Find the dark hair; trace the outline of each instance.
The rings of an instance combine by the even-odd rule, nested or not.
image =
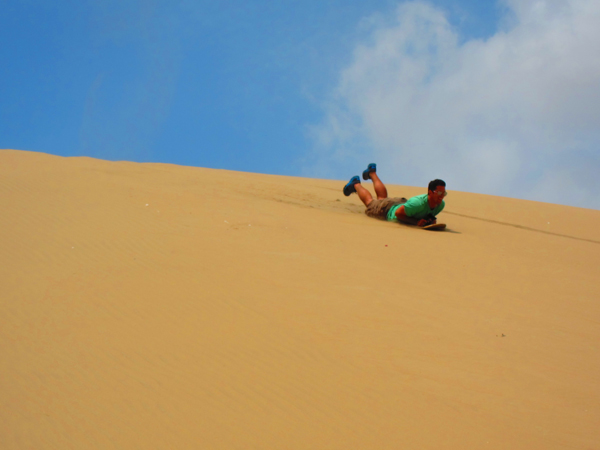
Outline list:
[[[447,185],[446,184],[443,180],[439,179],[436,179],[429,182],[428,189],[430,191],[435,191],[438,186],[442,186],[444,187]]]

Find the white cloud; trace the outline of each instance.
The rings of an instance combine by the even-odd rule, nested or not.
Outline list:
[[[326,119],[312,130],[316,141],[315,165],[310,170],[313,174],[346,178],[360,171],[368,162],[377,161],[389,182],[424,186],[431,178],[445,178],[450,189],[503,195],[600,209],[600,202],[593,179],[600,171],[600,3],[596,0],[506,0],[507,12],[497,33],[485,40],[460,41],[458,32],[449,23],[443,12],[426,3],[412,2],[400,4],[391,17],[376,16],[368,19],[370,30],[367,41],[356,47],[351,65],[342,71],[337,88],[326,104]]]

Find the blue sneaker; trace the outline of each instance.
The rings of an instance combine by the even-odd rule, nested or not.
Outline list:
[[[366,180],[370,179],[370,173],[372,172],[376,172],[376,164],[374,163],[370,163],[365,171],[363,171],[362,176],[364,180]]]
[[[350,180],[345,186],[343,189],[343,192],[345,196],[350,196],[351,194],[356,192],[356,190],[354,186],[356,183],[360,183],[360,179],[359,176],[355,176],[350,179]]]

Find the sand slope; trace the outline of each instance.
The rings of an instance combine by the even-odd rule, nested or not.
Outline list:
[[[0,449],[599,449],[600,441],[600,211],[456,192],[449,180],[446,211],[440,215],[452,232],[430,232],[366,218],[358,198],[341,195],[343,182],[273,176],[167,165],[104,161],[87,158],[65,158],[30,152],[1,150],[0,163]],[[424,189],[389,185],[390,195],[414,196]]]

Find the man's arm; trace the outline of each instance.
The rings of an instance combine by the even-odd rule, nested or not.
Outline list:
[[[424,227],[424,226],[437,223],[435,218],[431,219],[422,219],[418,220],[418,219],[407,216],[406,214],[404,205],[403,205],[395,211],[395,215],[399,222],[412,225],[416,225],[420,227]]]

